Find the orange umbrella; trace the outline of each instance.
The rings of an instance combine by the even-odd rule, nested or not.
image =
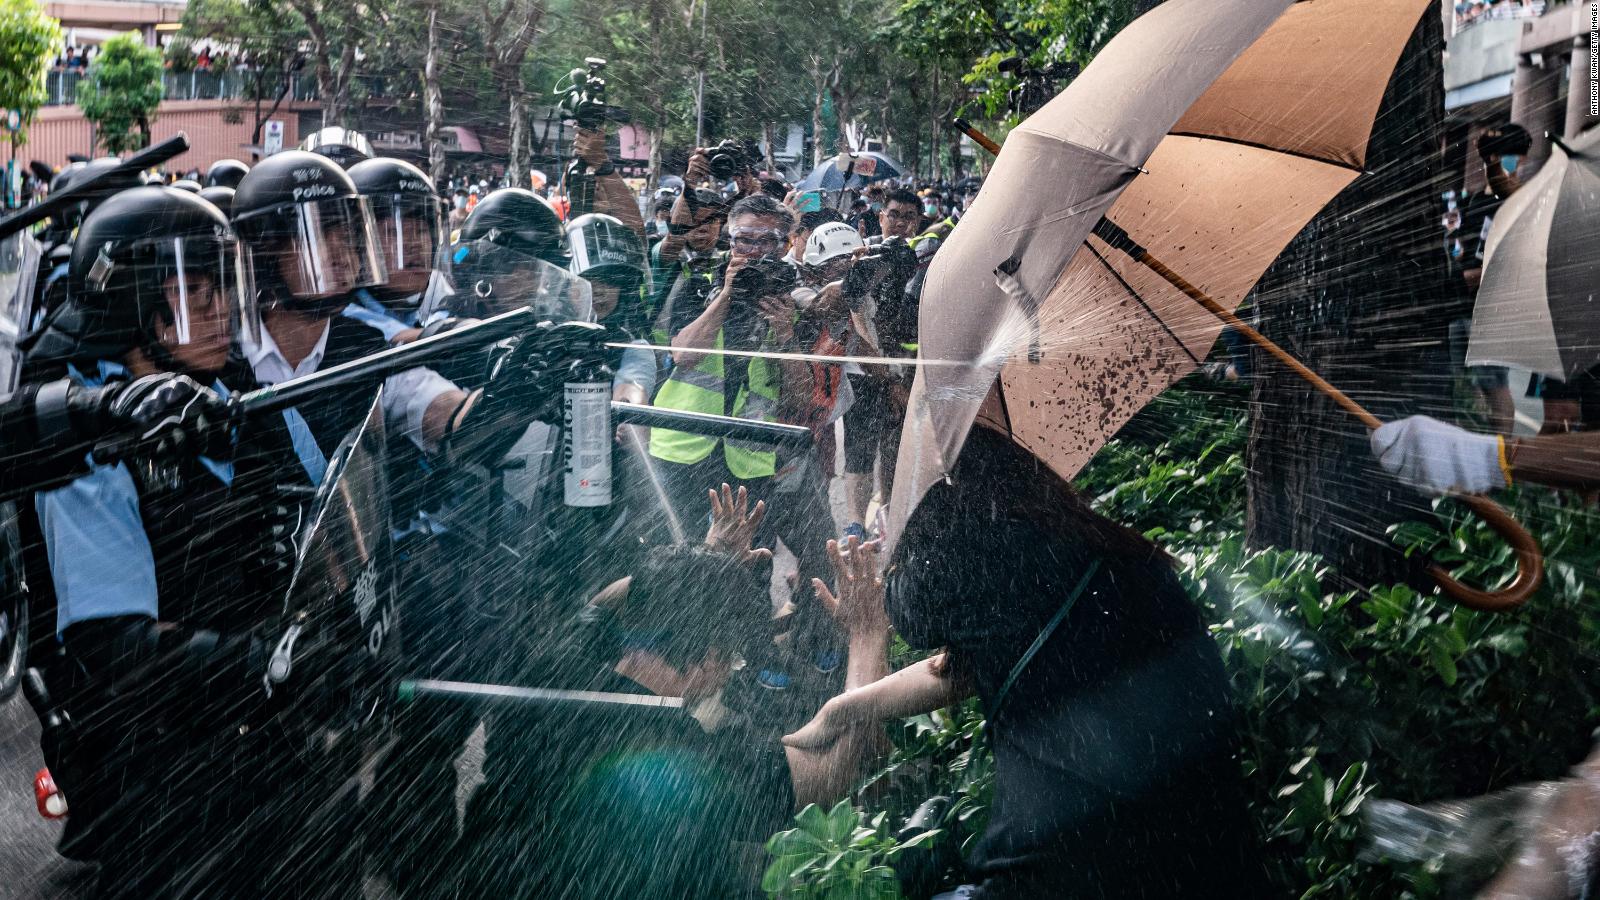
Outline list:
[[[1433,12],[1431,0],[1170,0],[1123,29],[1067,89],[1012,132],[972,208],[935,258],[925,285],[919,336],[922,357],[964,364],[920,367],[908,412],[890,515],[892,535],[931,485],[948,471],[976,417],[998,425],[1064,477],[1071,478],[1130,416],[1201,362],[1227,320],[1252,339],[1260,337],[1231,314],[1280,251],[1328,201],[1361,173],[1375,116],[1396,63],[1420,16]],[[1498,595],[1471,590],[1434,571],[1447,593],[1470,606],[1500,608],[1524,602],[1540,582],[1543,565],[1531,537],[1488,500],[1469,501],[1519,550],[1519,579]],[[1378,421],[1274,347],[1270,348],[1374,428]]]

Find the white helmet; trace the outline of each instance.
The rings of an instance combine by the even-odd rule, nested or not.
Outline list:
[[[847,255],[864,246],[864,242],[856,229],[842,222],[829,222],[818,226],[810,235],[805,246],[803,260],[807,265],[816,266],[842,255]]]

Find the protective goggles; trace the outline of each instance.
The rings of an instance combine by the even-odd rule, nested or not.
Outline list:
[[[780,230],[772,229],[744,228],[730,229],[730,237],[733,248],[737,250],[766,250],[782,246],[787,241],[788,235]]]

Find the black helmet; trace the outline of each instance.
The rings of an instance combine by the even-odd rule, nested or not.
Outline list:
[[[541,316],[558,321],[586,319],[592,315],[592,298],[588,283],[568,272],[564,232],[558,215],[548,202],[524,188],[504,188],[489,194],[468,214],[449,259],[456,292],[451,301],[453,313],[481,317],[528,305],[538,310]]]
[[[402,160],[380,157],[356,163],[348,169],[348,175],[372,209],[388,275],[395,290],[386,293],[403,293],[409,298],[418,300],[434,267],[442,232],[442,207],[433,182],[417,167]]]
[[[199,191],[199,196],[211,203],[221,211],[225,217],[231,217],[233,201],[236,193],[232,187],[215,185],[206,187]]]
[[[221,159],[214,162],[207,171],[204,183],[205,187],[220,187],[237,188],[238,184],[250,170],[249,166],[242,162],[234,159]]]
[[[124,191],[106,201],[83,221],[70,259],[68,277],[70,300],[41,339],[36,352],[53,359],[116,359],[138,347],[159,364],[178,370],[195,368],[195,363],[179,363],[168,348],[193,344],[208,349],[209,362],[198,370],[215,373],[225,361],[235,325],[242,319],[253,294],[240,248],[221,212],[198,196],[169,188],[146,186]]]
[[[531,191],[520,188],[504,188],[491,192],[477,204],[463,222],[457,242],[463,245],[478,241],[488,241],[535,256],[553,265],[565,266],[568,262],[560,216],[549,202]]]
[[[641,288],[649,288],[649,262],[645,249],[638,235],[617,218],[605,214],[591,213],[572,220],[565,228],[571,255],[570,271],[596,285],[604,284],[617,288],[622,301],[638,296]]]
[[[384,284],[386,277],[371,210],[347,174],[327,157],[301,151],[287,151],[271,156],[250,171],[236,189],[231,218],[262,289],[271,293],[266,302],[279,302],[325,314],[343,306],[352,290]]]
[[[172,188],[189,193],[199,194],[202,189],[202,184],[192,179],[185,178],[176,180],[171,186]]]
[[[323,155],[345,168],[375,156],[372,146],[365,136],[356,131],[338,126],[328,126],[310,134],[301,143],[298,149]]]
[[[60,230],[69,233],[80,225],[84,218],[97,206],[116,193],[142,184],[142,179],[136,171],[116,175],[91,192],[83,194],[60,215]],[[75,186],[80,188],[92,178],[97,178],[122,164],[118,157],[103,157],[84,163],[75,163],[56,176],[51,186],[51,192],[56,195]]]

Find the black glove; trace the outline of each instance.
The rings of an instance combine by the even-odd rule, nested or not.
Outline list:
[[[227,408],[218,394],[181,374],[160,373],[99,388],[68,390],[67,407],[78,437],[96,442],[95,459],[104,462],[136,452],[162,459],[183,455],[225,455],[227,442],[222,424],[227,420]]]
[[[558,422],[561,413],[564,383],[570,373],[597,352],[607,333],[604,327],[588,323],[572,322],[555,325],[543,323],[533,332],[495,346],[487,381],[458,431],[471,431],[464,442],[452,436],[457,452],[482,463],[500,458],[532,421]]]

